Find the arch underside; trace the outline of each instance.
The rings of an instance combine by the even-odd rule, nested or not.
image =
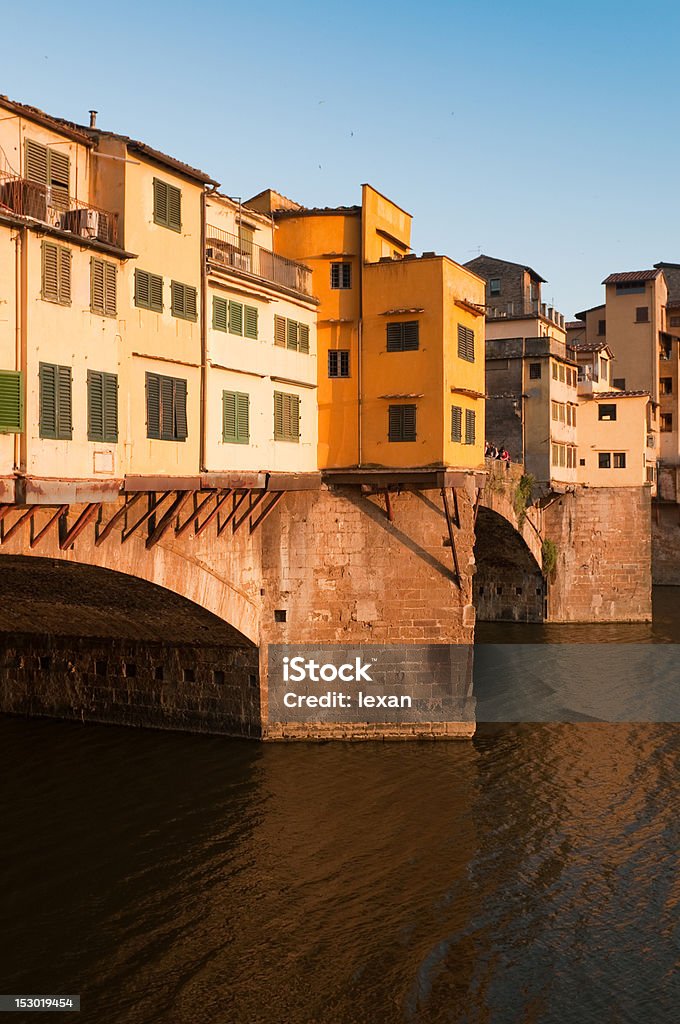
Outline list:
[[[476,572],[473,583],[473,597],[479,621],[509,621],[540,622],[544,620],[545,600],[545,582],[541,568],[523,538],[507,519],[491,509],[480,506],[475,531],[475,552]]]

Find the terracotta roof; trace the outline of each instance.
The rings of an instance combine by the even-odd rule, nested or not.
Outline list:
[[[81,126],[61,118],[57,118],[50,115],[38,108],[11,100],[6,96],[0,94],[0,106],[12,111],[21,116],[31,119],[36,122],[60,132],[80,143],[87,146],[92,146],[93,142]]]
[[[298,209],[282,209],[274,210],[272,214],[274,218],[279,219],[289,217],[316,216],[349,215],[353,216],[361,213],[361,206],[339,206],[337,207],[309,208],[305,207]]]
[[[578,320],[576,321],[566,322],[564,327],[568,330],[575,329],[585,329],[586,325],[583,321]]]
[[[606,308],[604,303],[603,303],[579,312],[574,313],[577,321],[585,321],[587,314],[593,312],[597,310]]]
[[[659,269],[625,272],[611,274],[601,283],[605,285],[621,283],[641,283],[653,280],[663,272]]]
[[[622,391],[599,392],[594,392],[592,396],[594,400],[619,398],[624,397],[650,397],[650,392],[643,390],[620,390]]]
[[[605,340],[596,341],[577,343],[570,343],[570,345],[575,351],[587,353],[588,352],[596,352],[608,347]]]

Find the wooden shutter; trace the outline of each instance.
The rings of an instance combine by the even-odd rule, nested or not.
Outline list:
[[[159,375],[146,372],[146,397],[147,419],[147,437],[155,439],[160,439],[160,380]]]
[[[108,262],[104,262],[104,279],[105,289],[104,312],[108,315],[115,316],[117,309],[117,269],[115,264]]]
[[[403,323],[403,349],[406,351],[419,349],[419,321],[411,321]]]
[[[467,361],[474,362],[474,331],[458,323],[458,356]]]
[[[118,378],[116,374],[108,373],[103,373],[103,439],[107,442],[118,442]]]
[[[462,442],[462,411],[461,407],[453,406],[451,408],[451,440],[455,442]]]
[[[475,438],[476,430],[476,415],[474,410],[467,409],[465,413],[465,444],[475,444],[476,436]]]
[[[104,441],[104,387],[103,376],[102,372],[88,370],[87,379],[88,423],[88,441]]]
[[[388,412],[388,438],[390,442],[397,442],[403,440],[403,415],[402,411],[403,407],[398,405],[390,405]]]
[[[157,223],[166,227],[168,223],[168,189],[166,183],[154,177],[153,182],[154,220]]]
[[[15,371],[0,371],[0,433],[19,432],[23,430],[23,393],[21,372]]]
[[[299,325],[296,321],[289,319],[287,321],[287,348],[293,350],[297,350],[299,345],[298,332]]]
[[[185,441],[188,435],[187,414],[187,380],[179,378],[173,380],[174,386],[174,420],[175,428],[174,435],[176,440]]]
[[[187,285],[185,288],[185,317],[196,322],[197,316],[197,292],[195,288]]]
[[[246,338],[257,339],[258,335],[258,308],[246,305],[244,308],[244,334]]]
[[[403,441],[416,441],[416,405],[407,405],[403,407]]]
[[[69,203],[70,179],[70,159],[68,154],[56,149],[48,149],[49,181],[51,192],[51,205],[65,209]]]
[[[65,247],[59,247],[58,256],[59,281],[58,290],[58,301],[63,304],[70,305],[71,301],[71,266],[72,254],[71,250]]]
[[[57,399],[56,403],[57,411],[57,437],[61,439],[72,439],[72,390],[71,367],[57,366]]]
[[[160,406],[161,428],[161,440],[175,440],[175,414],[174,383],[173,378],[161,375],[159,378],[160,384]]]
[[[274,321],[274,344],[285,348],[286,342],[286,318],[275,314]]]
[[[249,440],[249,396],[244,393],[237,393],[236,398],[236,408],[237,432],[238,440],[242,443],[247,443]]]
[[[294,440],[299,440],[300,434],[300,400],[298,395],[289,395],[290,421],[290,438]]]
[[[218,296],[213,296],[213,327],[214,329],[226,332],[228,325],[228,304],[226,300]]]
[[[309,325],[300,323],[299,326],[299,349],[301,353],[308,354],[310,349],[309,344],[309,336],[310,334]]]
[[[401,322],[390,323],[386,324],[387,352],[403,350],[403,326]]]
[[[234,334],[241,335],[243,334],[243,306],[240,302],[229,301],[229,331]]]
[[[279,392],[274,392],[274,435],[275,439],[283,439],[284,435],[284,394]]]
[[[181,229],[181,190],[174,186],[168,184],[166,187],[167,193],[167,226],[178,231]]]
[[[25,165],[24,176],[30,181],[42,185],[47,186],[48,182],[48,152],[47,147],[32,140],[26,138],[25,149]]]
[[[237,432],[237,397],[235,392],[223,391],[223,441],[226,443],[233,443],[238,441]]]
[[[171,281],[171,315],[183,318],[185,314],[185,286],[179,282]]]
[[[150,274],[149,303],[151,310],[159,312],[163,311],[163,278],[159,275]]]
[[[92,256],[91,261],[91,312],[104,314],[105,310],[105,284],[104,261]]]
[[[42,298],[49,301],[59,301],[59,247],[54,243],[43,241],[42,246]]]
[[[135,272],[135,305],[144,308],[149,308],[150,304],[150,276],[148,272],[136,269]]]
[[[54,364],[39,363],[39,397],[40,415],[39,432],[41,438],[57,439],[57,368]]]

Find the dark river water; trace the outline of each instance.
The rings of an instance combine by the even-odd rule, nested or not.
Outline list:
[[[96,1024],[378,1024],[465,1022],[477,1024],[655,1024],[680,1020],[680,819],[677,810],[680,728],[671,724],[481,725],[473,742],[452,743],[273,745],[47,721],[0,718],[0,993],[81,993],[83,1010],[69,1019]],[[654,627],[479,627],[481,642],[680,642],[680,590],[657,591]],[[8,1021],[41,1019],[16,1013]]]

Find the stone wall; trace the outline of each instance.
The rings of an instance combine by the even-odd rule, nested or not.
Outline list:
[[[653,508],[652,521],[652,568],[653,580],[654,584],[680,586],[680,505],[672,504],[655,503]]]
[[[651,579],[650,492],[648,487],[628,488],[586,488],[558,497],[543,510],[544,535],[555,543],[557,548],[557,565],[548,582],[548,619],[554,622],[629,622],[651,620]]]

